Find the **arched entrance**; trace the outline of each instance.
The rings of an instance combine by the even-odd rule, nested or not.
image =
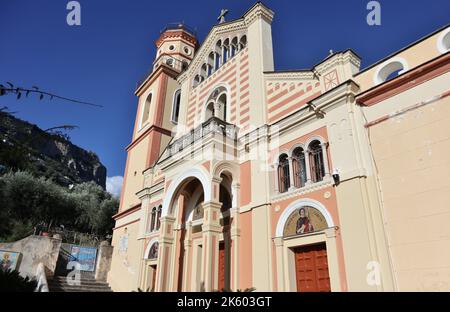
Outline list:
[[[204,201],[204,193],[202,183],[196,178],[188,178],[180,187],[174,198],[172,206],[172,213],[176,218],[174,232],[175,230],[175,261],[174,274],[175,278],[174,285],[174,290],[179,291],[185,291],[190,290],[189,280],[192,278],[191,273],[192,260],[191,251],[193,236],[194,234],[194,239],[199,240],[197,233],[201,233],[201,228],[196,224],[202,221],[203,215],[203,209],[202,205]],[[197,264],[196,268],[202,266],[202,259],[198,254],[195,260]],[[201,271],[196,270],[194,278],[198,281],[201,280]],[[195,285],[197,289],[199,285]]]
[[[236,252],[236,235],[233,236],[231,227],[237,224],[236,212],[232,211],[235,199],[233,199],[237,189],[233,182],[232,176],[226,171],[221,172],[218,176],[211,177],[201,168],[195,167],[188,171],[193,175],[182,174],[170,185],[163,203],[160,234],[158,239],[160,252],[158,260],[157,291],[200,291],[229,290],[236,287],[230,283],[236,283],[237,278],[231,279],[233,262]],[[238,274],[235,269],[233,274]]]
[[[276,258],[278,277],[278,291],[316,292],[339,291],[341,287],[336,238],[336,229],[331,216],[327,209],[319,202],[311,199],[301,199],[293,202],[285,209],[279,219],[274,240],[276,251]]]

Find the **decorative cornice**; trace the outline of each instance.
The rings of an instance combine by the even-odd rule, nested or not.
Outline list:
[[[361,59],[352,51],[351,50],[347,50],[347,51],[337,53],[331,56],[324,61],[314,66],[314,70],[315,68],[319,74],[323,74],[330,70],[331,68],[346,64],[346,63],[350,63],[358,68],[359,68],[361,63]]]
[[[281,79],[290,80],[303,80],[310,81],[315,80],[313,72],[308,70],[303,70],[299,71],[288,71],[268,72],[264,72],[264,77],[268,80],[277,80]]]
[[[135,91],[135,95],[138,96],[142,95],[142,94],[159,76],[159,74],[163,73],[175,79],[179,74],[177,71],[167,65],[163,63],[155,70],[155,71],[151,72],[148,76],[138,87]]]
[[[160,37],[154,42],[158,49],[166,39],[173,38],[179,38],[185,40],[190,43],[195,47],[197,44],[197,39],[192,35],[183,30],[179,29],[181,30],[168,30],[162,33]]]
[[[248,11],[244,16],[245,23],[247,26],[253,23],[256,19],[261,18],[265,19],[269,24],[273,21],[274,13],[274,12],[265,6],[261,3],[258,3]]]
[[[334,183],[332,178],[324,178],[324,180],[323,181],[304,186],[305,187],[294,189],[293,190],[283,193],[279,193],[275,195],[273,195],[271,199],[273,203],[279,202],[288,199],[307,194],[333,186],[333,182]]]
[[[140,210],[141,209],[141,205],[140,203],[136,205],[120,212],[112,216],[113,219],[116,220],[120,219],[135,212]]]
[[[128,151],[140,142],[151,132],[155,131],[168,136],[171,136],[172,132],[168,130],[157,126],[156,125],[152,125],[141,134],[126,147],[127,152]]]

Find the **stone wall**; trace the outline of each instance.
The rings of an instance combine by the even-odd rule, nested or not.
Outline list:
[[[61,244],[61,239],[32,235],[30,236],[18,241],[10,243],[0,243],[0,249],[10,251],[18,252],[22,253],[20,262],[18,264],[18,270],[22,276],[34,277],[39,263],[43,264],[48,278],[52,278],[54,274]]]
[[[107,279],[107,275],[110,269],[111,265],[112,255],[113,251],[113,247],[106,241],[105,241],[100,244],[100,245],[98,249],[97,261],[95,275],[95,279],[99,281],[105,281],[105,283]]]

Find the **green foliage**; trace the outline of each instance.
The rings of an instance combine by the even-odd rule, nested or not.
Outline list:
[[[24,277],[20,276],[19,272],[14,270],[9,270],[5,271],[0,269],[0,292],[6,292],[4,291],[13,292],[34,292],[37,286],[37,281],[33,280],[28,277]]]
[[[47,227],[63,225],[67,228],[82,232],[87,232],[105,236],[112,232],[113,224],[112,216],[118,209],[119,201],[93,182],[82,183],[75,186],[71,189],[60,186],[49,180],[42,178],[37,178],[27,172],[9,172],[0,177],[0,240],[10,241],[19,239],[31,234],[35,225],[43,224]]]

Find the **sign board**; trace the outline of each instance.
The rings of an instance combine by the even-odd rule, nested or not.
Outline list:
[[[73,256],[74,260],[80,264],[80,270],[83,271],[88,271],[92,272],[95,271],[96,258],[97,252],[97,248],[93,247],[72,246],[71,251],[71,255]]]

